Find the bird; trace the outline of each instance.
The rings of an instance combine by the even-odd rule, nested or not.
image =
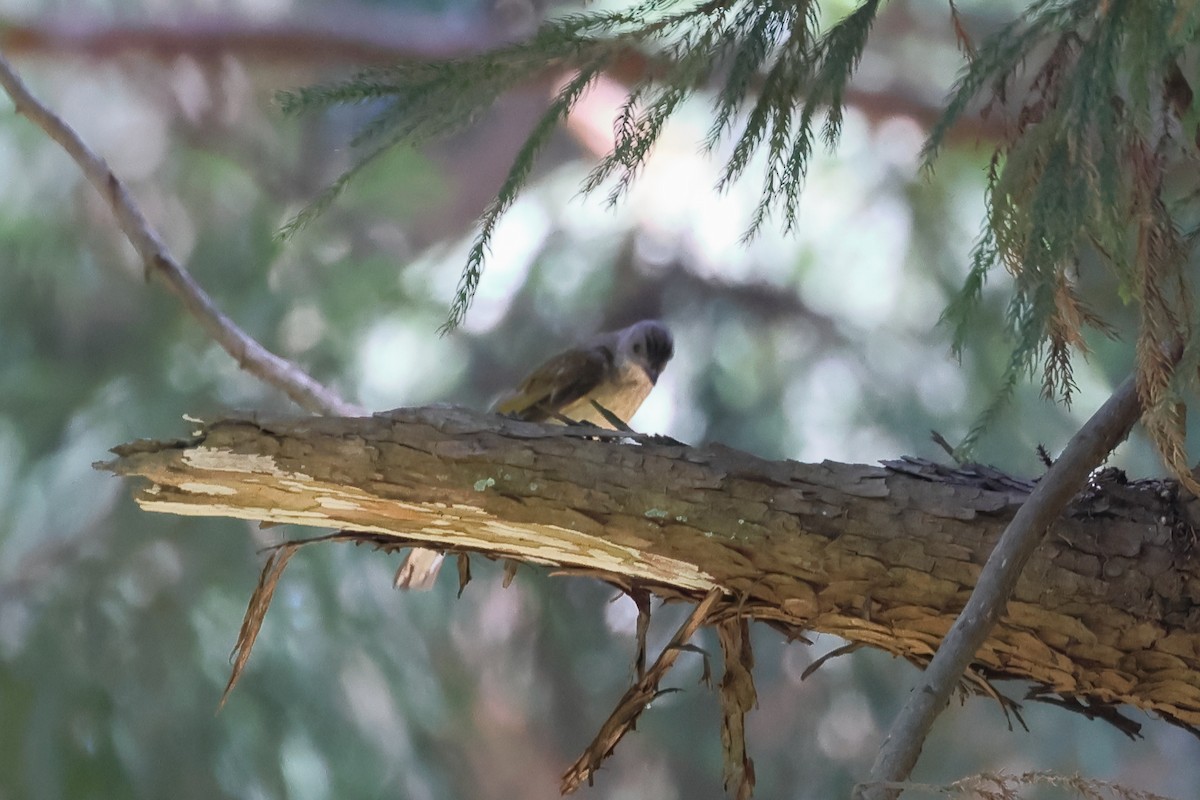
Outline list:
[[[502,396],[492,407],[492,411],[523,421],[561,423],[585,423],[616,430],[634,415],[656,384],[660,375],[674,354],[673,338],[668,328],[658,320],[643,320],[622,329],[599,334],[548,359],[530,373],[515,390]],[[396,572],[394,585],[404,589],[426,589],[432,586],[441,564],[442,554],[427,549],[413,549]]]
[[[624,422],[631,418],[649,394],[674,352],[673,339],[665,325],[655,320],[643,320],[621,330],[600,334],[580,345],[553,356],[529,374],[515,391],[501,398],[492,408],[495,412],[526,421],[550,421],[588,423],[607,428],[617,427],[597,406]]]

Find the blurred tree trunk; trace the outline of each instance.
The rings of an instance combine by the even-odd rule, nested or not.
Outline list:
[[[385,544],[434,543],[448,549],[559,567],[678,599],[698,599],[715,585],[730,593],[738,612],[795,634],[810,630],[830,633],[919,662],[926,661],[962,606],[993,544],[1033,484],[984,467],[953,469],[909,458],[882,466],[770,462],[717,445],[695,448],[654,437],[522,423],[456,408],[403,409],[374,417],[215,422],[187,441],[137,442],[114,449],[119,457],[103,467],[152,481],[136,498],[146,510],[187,515],[225,516],[328,527]],[[1154,481],[1128,482],[1114,469],[1099,474],[1029,563],[1003,620],[976,658],[973,680],[985,692],[991,678],[1017,678],[1035,682],[1034,694],[1096,713],[1124,702],[1189,726],[1200,724],[1200,570],[1192,549],[1194,509],[1178,501],[1173,483]]]

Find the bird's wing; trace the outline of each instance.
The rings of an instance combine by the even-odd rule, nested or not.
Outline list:
[[[568,350],[550,359],[528,376],[515,393],[500,400],[494,407],[494,411],[530,421],[543,420],[590,393],[606,379],[613,366],[613,353],[606,347],[587,347]]]

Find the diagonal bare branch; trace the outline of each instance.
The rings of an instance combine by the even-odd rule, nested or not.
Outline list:
[[[1127,435],[1141,412],[1135,376],[1128,377],[1107,401],[1077,433],[1010,522],[987,561],[972,594],[893,723],[877,755],[866,783],[856,788],[855,796],[867,800],[892,800],[899,792],[888,785],[907,780],[936,717],[948,704],[951,693],[1006,608],[1024,566],[1045,535],[1077,493],[1083,488],[1090,474]]]
[[[0,85],[12,99],[17,113],[23,115],[63,148],[109,205],[120,228],[141,258],[147,278],[154,275],[178,298],[210,337],[232,356],[241,368],[283,392],[301,407],[312,412],[345,416],[362,416],[365,410],[342,399],[337,393],[317,381],[293,363],[274,354],[257,342],[221,311],[203,289],[171,254],[157,232],[146,219],[127,189],[102,158],[92,151],[69,125],[35,97],[4,57],[0,54]]]

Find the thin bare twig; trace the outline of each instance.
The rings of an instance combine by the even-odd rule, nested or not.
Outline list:
[[[706,621],[723,593],[720,587],[713,587],[695,608],[680,627],[654,663],[618,702],[616,708],[602,726],[590,745],[564,775],[560,789],[563,795],[574,792],[585,780],[590,781],[601,763],[613,750],[622,737],[630,730],[644,709],[661,693],[658,684],[680,654],[686,650],[686,642]]]
[[[955,686],[1005,609],[1023,567],[1061,513],[1085,483],[1089,475],[1127,435],[1141,412],[1135,377],[1127,378],[1108,400],[1073,437],[1062,454],[1037,485],[1007,527],[982,570],[974,591],[891,726],[865,783],[857,786],[854,797],[866,800],[890,800],[900,793],[893,785],[908,778],[936,717],[946,707]]]
[[[0,85],[12,99],[16,112],[23,115],[61,146],[80,168],[87,179],[109,204],[120,228],[140,256],[147,276],[157,276],[197,320],[208,335],[232,356],[241,368],[282,391],[297,404],[311,412],[344,416],[362,416],[365,410],[344,400],[331,389],[318,382],[294,364],[272,353],[242,330],[218,308],[207,294],[169,252],[158,233],[148,222],[122,182],[111,171],[105,161],[90,149],[69,125],[39,101],[29,90],[4,57],[0,54]]]

